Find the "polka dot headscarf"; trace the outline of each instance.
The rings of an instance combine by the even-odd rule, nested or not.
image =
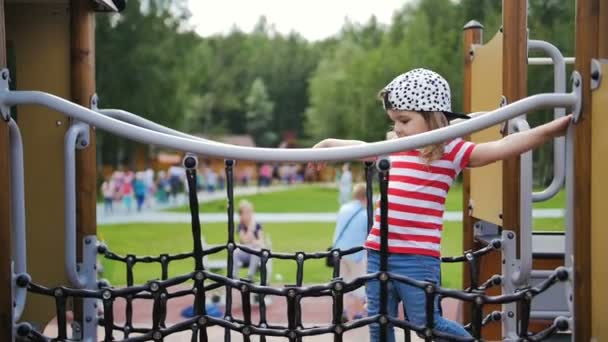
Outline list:
[[[421,68],[417,68],[400,75],[390,82],[382,91],[383,97],[383,102],[385,109],[404,110],[423,112],[429,112],[436,111],[443,112],[449,120],[457,118],[464,118],[468,119],[469,117],[463,114],[455,113],[451,111],[451,94],[448,82],[440,75],[430,70]]]

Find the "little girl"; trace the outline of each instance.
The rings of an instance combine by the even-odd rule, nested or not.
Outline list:
[[[414,150],[390,154],[391,165],[388,189],[388,271],[422,281],[430,281],[439,284],[440,274],[440,248],[443,216],[447,194],[452,183],[463,168],[481,166],[519,155],[557,136],[564,134],[572,117],[568,116],[527,131],[509,135],[497,141],[475,144],[459,138]],[[437,73],[424,69],[414,69],[395,78],[380,93],[380,98],[389,117],[394,124],[393,134],[398,138],[410,136],[447,126],[450,119],[469,117],[451,111],[451,94],[447,81]],[[417,325],[426,324],[425,305],[425,294],[421,289],[396,282],[389,282],[388,293],[388,314],[396,318],[398,301],[402,301],[409,321]],[[380,221],[379,208],[376,208],[375,222],[365,244],[368,251],[368,274],[380,271]],[[435,330],[464,337],[471,336],[459,323],[445,319],[441,316],[436,302],[434,316]],[[380,285],[378,279],[367,283],[368,311],[369,316],[379,314],[380,296]],[[325,139],[313,147],[320,148],[346,146],[366,143],[356,140]],[[371,324],[370,329],[371,341],[379,341],[379,324]],[[388,341],[395,341],[393,328],[389,325]]]

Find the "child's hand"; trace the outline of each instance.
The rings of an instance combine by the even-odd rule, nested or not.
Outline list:
[[[561,118],[557,119],[552,122],[548,124],[549,128],[549,135],[552,137],[557,137],[564,136],[566,133],[568,127],[572,120],[572,114],[569,114]]]

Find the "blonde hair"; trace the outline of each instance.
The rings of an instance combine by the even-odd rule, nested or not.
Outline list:
[[[250,221],[247,225],[248,232],[250,230],[255,231],[256,225],[256,221],[254,215],[254,208],[253,204],[249,201],[245,199],[244,199],[240,201],[238,206],[239,210],[239,215],[241,215],[243,210],[248,208],[251,212],[251,216]],[[240,223],[245,223],[243,222],[242,222],[242,218]]]
[[[446,117],[442,112],[435,111],[433,112],[419,112],[423,117],[430,131],[436,129],[448,126],[449,123]],[[446,143],[444,142],[426,146],[422,149],[420,157],[428,164],[434,161],[442,158],[444,150]]]
[[[363,200],[367,198],[366,195],[366,184],[364,183],[356,183],[353,188],[353,192],[352,197],[355,199],[359,200]]]

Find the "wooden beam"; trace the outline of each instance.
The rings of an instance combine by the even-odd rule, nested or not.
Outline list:
[[[472,105],[471,100],[472,94],[471,90],[472,76],[472,54],[470,53],[473,45],[482,44],[483,26],[479,23],[472,20],[464,26],[463,52],[464,72],[463,110],[466,114],[472,112]],[[474,221],[470,214],[470,210],[465,209],[463,212],[463,251],[474,249],[478,246],[474,241],[473,227]],[[463,172],[463,208],[468,208],[470,201],[470,171],[466,168]],[[463,277],[463,282],[460,288],[464,288],[470,284],[469,267],[468,263],[462,263]],[[464,323],[471,321],[471,307],[466,304],[462,306],[462,315]],[[465,139],[469,139],[468,135]]]
[[[502,71],[503,79],[503,93],[509,104],[527,96],[527,0],[503,0],[503,67]],[[503,210],[502,214],[503,228],[515,231],[519,238],[520,206],[520,156],[503,161]]]
[[[71,0],[71,52],[70,56],[71,74],[71,93],[72,101],[90,109],[91,98],[95,92],[95,14],[92,7],[92,2],[87,0]],[[96,223],[96,160],[95,131],[91,126],[89,146],[85,149],[76,151],[76,167],[77,217],[76,221],[77,233],[77,246],[79,261],[82,254],[82,242],[87,235],[96,235],[97,230]],[[80,301],[76,301],[74,306],[75,320],[82,320],[81,307]]]
[[[11,239],[10,210],[10,200],[9,195],[10,191],[9,172],[9,136],[8,125],[4,122],[0,122],[0,189],[4,189],[0,193],[0,286],[3,290],[0,293],[0,340],[5,341],[13,341],[12,326],[13,317],[12,312],[13,307],[12,298],[12,281],[11,262],[12,258]],[[7,64],[4,0],[0,0],[0,67],[5,68]]]
[[[575,189],[574,228],[576,232],[574,244],[574,276],[575,280],[574,313],[575,336],[577,341],[589,341],[591,336],[591,281],[591,226],[591,205],[590,201],[591,183],[591,118],[590,64],[591,59],[597,57],[598,37],[598,11],[600,0],[577,0],[576,8],[575,53],[576,62],[575,69],[581,73],[582,79],[582,120],[576,125],[574,143],[574,160],[575,170],[574,183]]]

